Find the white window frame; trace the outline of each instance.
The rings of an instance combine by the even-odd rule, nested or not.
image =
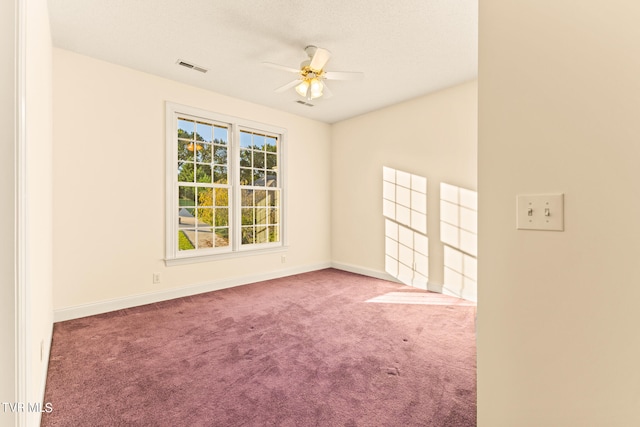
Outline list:
[[[165,217],[166,226],[165,235],[165,262],[167,266],[211,261],[221,259],[283,251],[287,249],[287,198],[286,179],[287,165],[286,144],[287,132],[284,128],[166,101],[165,107],[166,113],[166,170]],[[187,251],[178,251],[178,178],[176,172],[178,161],[177,138],[179,117],[184,117],[222,124],[229,128],[228,143],[228,182],[230,187],[229,202],[229,226],[230,246],[221,248],[198,249]],[[280,191],[280,213],[279,224],[280,242],[241,245],[241,210],[240,206],[241,188],[239,179],[240,163],[240,130],[262,133],[278,137],[278,179]]]

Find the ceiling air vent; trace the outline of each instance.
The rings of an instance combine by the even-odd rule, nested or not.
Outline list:
[[[304,105],[309,107],[313,107],[314,105],[315,104],[308,103],[304,101],[300,100],[295,100],[297,101],[293,101],[299,104]]]
[[[187,62],[179,59],[176,63],[181,66],[198,71],[204,73],[208,71],[206,68]]]

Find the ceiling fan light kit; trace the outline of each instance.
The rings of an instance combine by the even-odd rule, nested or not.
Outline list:
[[[197,151],[201,150],[203,148],[202,145],[198,144],[193,145],[195,144],[192,142],[191,142],[186,146],[187,150],[193,152],[194,150]]]
[[[307,78],[300,83],[295,87],[296,92],[300,95],[304,97],[308,100],[310,100],[321,97],[323,95],[323,91],[324,85],[316,76],[312,78]]]
[[[363,73],[355,72],[325,72],[324,67],[332,55],[329,50],[310,45],[304,49],[309,58],[301,63],[299,69],[266,62],[263,65],[299,74],[299,77],[295,80],[286,84],[274,91],[279,92],[283,92],[293,87],[297,93],[308,101],[325,96],[325,98],[332,96],[331,92],[323,80],[351,80],[360,79],[364,77]]]

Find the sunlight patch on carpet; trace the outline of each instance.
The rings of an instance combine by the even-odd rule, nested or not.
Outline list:
[[[372,298],[364,302],[375,303],[402,304],[436,305],[476,306],[474,302],[447,296],[435,293],[409,292],[391,292]]]

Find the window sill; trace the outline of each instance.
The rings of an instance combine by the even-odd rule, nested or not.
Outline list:
[[[277,247],[252,250],[248,250],[215,254],[170,258],[165,258],[164,260],[167,267],[197,263],[219,261],[219,260],[239,258],[243,257],[279,253],[288,251],[288,246],[279,246]]]

